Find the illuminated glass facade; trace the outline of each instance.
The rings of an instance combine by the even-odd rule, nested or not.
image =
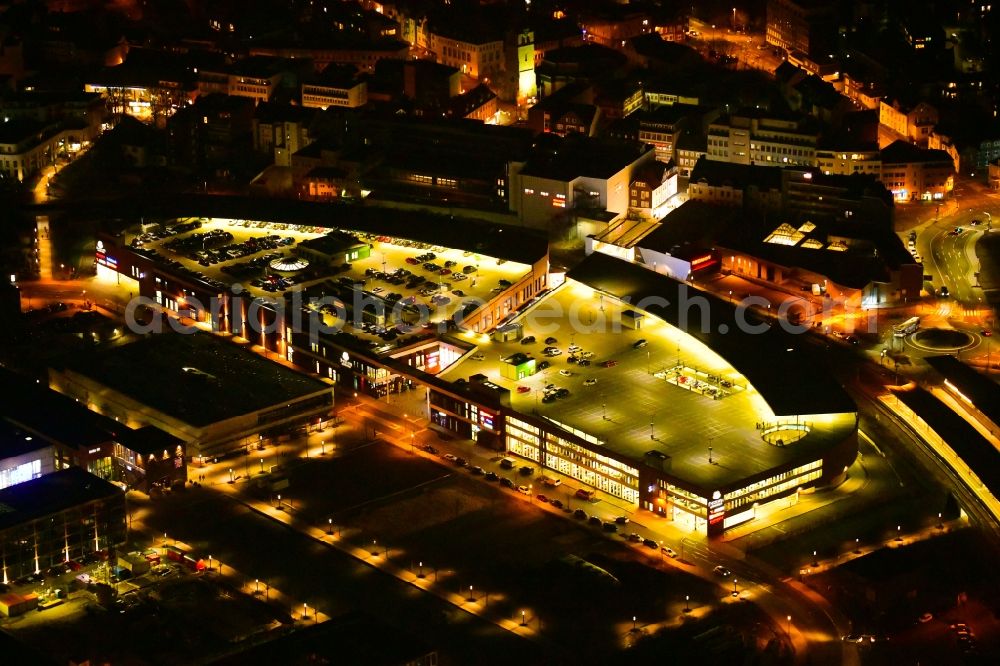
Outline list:
[[[556,433],[533,425],[509,415],[506,420],[507,449],[511,453],[538,462],[543,466],[583,482],[588,485],[635,504],[639,501],[638,469],[616,459],[603,455],[560,436]]]

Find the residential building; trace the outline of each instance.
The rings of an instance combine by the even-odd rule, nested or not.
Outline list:
[[[476,30],[467,25],[462,26],[441,25],[428,28],[428,49],[434,53],[439,63],[457,68],[464,74],[477,79],[484,80],[497,77],[505,68],[504,43],[501,34],[491,30]]]
[[[657,210],[669,199],[677,193],[677,169],[672,165],[655,160],[646,163],[640,168],[636,170],[629,188],[629,208],[645,216],[655,216]]]
[[[47,166],[54,164],[58,155],[77,150],[92,137],[90,128],[86,127],[78,129],[61,122],[42,122],[25,119],[13,119],[5,122],[0,122],[0,169],[7,177],[21,181],[29,180]]]
[[[815,166],[819,132],[803,117],[781,117],[756,110],[745,110],[722,118],[710,124],[708,130],[707,151],[709,159],[744,164],[757,164]]]
[[[950,194],[954,186],[955,167],[951,156],[942,150],[920,148],[902,140],[898,140],[881,150],[882,174],[881,179],[883,183],[892,193],[895,200],[901,202],[920,200],[939,200]]]
[[[301,99],[303,107],[326,109],[330,107],[357,108],[365,105],[368,101],[367,82],[357,76],[357,70],[352,66],[332,63],[325,68],[321,74],[309,80],[304,80],[301,86]]]
[[[408,58],[409,46],[406,42],[393,39],[371,41],[349,42],[335,44],[292,46],[276,46],[272,47],[256,45],[249,50],[251,55],[264,55],[290,59],[306,59],[312,62],[316,72],[323,71],[327,65],[334,63],[355,66],[359,72],[373,72],[378,61],[388,58],[403,59]]]
[[[823,43],[826,36],[833,26],[834,10],[831,4],[818,0],[768,0],[767,4],[766,39],[767,43],[790,51],[799,51],[806,54],[810,53]]]
[[[274,165],[286,167],[291,166],[291,155],[313,142],[309,132],[318,112],[305,107],[274,103],[261,103],[256,108],[253,121],[253,146],[255,150],[273,157]]]

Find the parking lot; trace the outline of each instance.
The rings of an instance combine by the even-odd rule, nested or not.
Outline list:
[[[294,497],[294,512],[321,526],[332,515],[334,530],[344,529],[345,538],[380,553],[387,548],[393,560],[455,591],[462,590],[504,617],[517,617],[523,609],[534,628],[541,616],[544,636],[571,654],[583,654],[592,649],[606,655],[621,645],[620,622],[638,612],[644,623],[677,622],[687,593],[693,607],[717,603],[718,586],[674,567],[648,567],[661,561],[660,547],[623,548],[634,528],[620,525],[621,537],[581,519],[569,520],[553,515],[540,499],[500,488],[499,478],[524,479],[516,470],[503,470],[498,459],[484,463],[483,474],[448,462],[442,465],[378,441],[331,459],[311,459],[289,471],[288,497]],[[588,602],[580,603],[580,590]],[[541,479],[534,477],[537,490]]]
[[[302,241],[322,237],[331,230],[319,227],[279,223],[194,218],[168,223],[164,232],[140,235],[132,242],[134,246],[211,284],[239,283],[253,296],[266,297],[287,294],[296,289],[313,288],[310,293],[330,295],[360,286],[366,296],[384,301],[388,312],[396,305],[424,308],[434,322],[450,318],[467,302],[486,302],[520,279],[530,270],[530,266],[474,253],[400,239],[361,233],[352,234],[370,246],[370,255],[350,263],[332,262],[328,265],[309,265],[295,269],[294,247]],[[353,332],[385,339],[392,322],[370,321]],[[290,270],[272,269],[272,262],[283,259]],[[331,313],[324,321],[330,326],[335,321]]]

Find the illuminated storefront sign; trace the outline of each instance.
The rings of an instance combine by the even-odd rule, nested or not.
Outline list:
[[[495,415],[480,409],[480,424],[485,428],[490,430],[494,430],[494,421]]]
[[[691,271],[703,270],[716,264],[717,260],[713,255],[709,254],[695,258],[691,262]]]
[[[435,374],[440,371],[440,356],[439,351],[432,351],[427,353],[424,370],[429,373]]]
[[[97,264],[116,270],[118,269],[117,259],[107,255],[102,241],[98,239],[96,247],[96,260]]]
[[[711,499],[708,504],[708,519],[709,527],[720,523],[725,519],[725,508],[724,501],[719,491],[714,491]]]
[[[345,350],[341,355],[340,360],[340,364],[345,367],[350,368],[354,367],[348,353]]]

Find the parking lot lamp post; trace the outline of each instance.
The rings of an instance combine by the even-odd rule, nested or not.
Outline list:
[[[377,543],[375,539],[373,539],[371,551],[371,555],[376,558],[378,554],[377,547]]]
[[[685,595],[685,606],[684,610],[685,614],[690,612],[689,599],[689,595]]]
[[[897,524],[897,535],[895,540],[898,542],[902,542],[901,530],[901,526]]]
[[[632,632],[636,631],[637,627],[637,616],[633,616],[632,620],[633,622]]]
[[[937,526],[938,530],[943,528],[942,519],[942,515],[940,512],[937,514],[938,520]]]
[[[418,561],[418,569],[417,578],[422,579],[424,578],[423,568],[423,564],[421,560],[419,563]]]
[[[709,460],[708,460],[710,464],[713,464],[713,448],[711,444],[710,444],[708,448],[709,458]]]
[[[856,554],[860,554],[861,550],[860,549],[859,538],[855,538],[855,547],[854,551]]]
[[[260,472],[263,473],[264,473],[264,459],[262,458],[260,458]]]
[[[332,535],[333,531],[332,520],[332,518],[328,518],[328,528],[327,533],[328,535]]]
[[[472,585],[469,585],[468,592],[469,590],[469,594],[466,601],[473,602],[475,601],[474,593]]]
[[[308,608],[306,603],[303,603],[303,619],[307,619],[308,615]]]
[[[792,618],[791,615],[787,615],[786,618],[787,625],[786,625],[788,637],[789,637],[789,641],[791,641],[791,622]]]
[[[521,612],[521,625],[522,627],[526,625],[526,613],[523,609]]]
[[[653,418],[651,415],[649,426],[650,424],[650,438],[651,440],[655,440],[654,429],[654,425]]]
[[[208,568],[210,572],[212,570],[213,556],[211,555],[209,555],[208,562]]]
[[[229,468],[230,483],[234,482],[234,473],[232,468]]]
[[[813,552],[813,559],[812,564],[813,568],[818,566],[817,556],[817,552],[815,549]]]
[[[737,598],[739,597],[738,584],[738,580],[734,578],[733,581],[734,587],[733,591],[732,596]]]

